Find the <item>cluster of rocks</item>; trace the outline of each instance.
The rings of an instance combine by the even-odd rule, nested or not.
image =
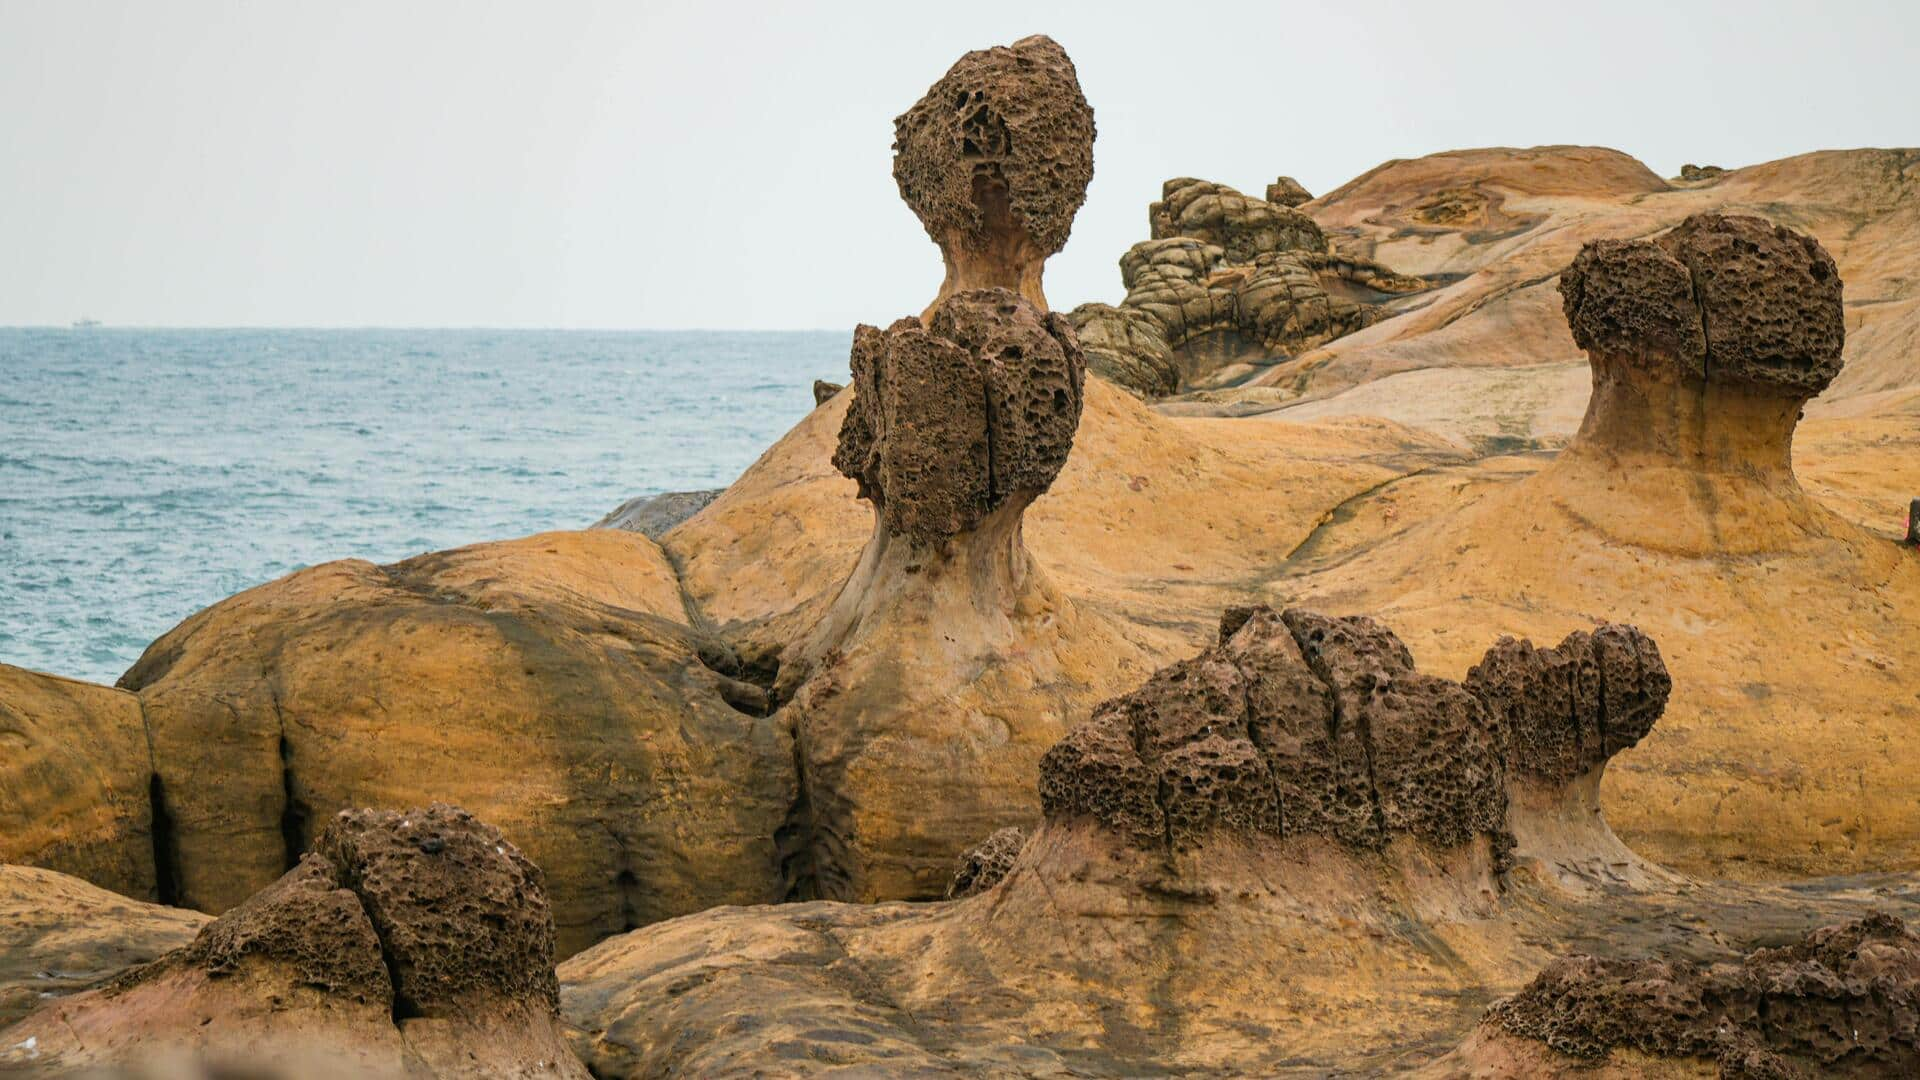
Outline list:
[[[1368,260],[1335,253],[1321,228],[1299,206],[1311,198],[1292,178],[1283,177],[1269,188],[1266,201],[1219,184],[1186,177],[1165,182],[1162,199],[1149,205],[1150,239],[1131,247],[1119,261],[1127,295],[1120,305],[1082,304],[1071,312],[1093,371],[1144,396],[1155,397],[1230,376],[1248,364],[1271,364],[1358,329],[1384,316],[1380,301],[1429,287],[1426,281],[1401,275]]]
[[[1497,853],[1513,846],[1508,824],[1508,785],[1523,778],[1567,784],[1643,738],[1663,710],[1672,684],[1653,642],[1634,628],[1610,625],[1574,634],[1553,650],[1506,638],[1494,647],[1463,684],[1420,673],[1399,639],[1375,620],[1260,607],[1229,612],[1216,647],[1158,672],[1140,689],[1097,707],[1090,721],[1070,732],[1041,762],[1040,794],[1049,819],[1088,816],[1137,845],[1165,848],[1169,855],[1205,843],[1221,828],[1258,837],[1324,836],[1352,849],[1381,851],[1398,835],[1446,849],[1486,836]]]

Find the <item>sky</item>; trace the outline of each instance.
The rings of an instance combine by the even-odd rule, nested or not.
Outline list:
[[[1623,149],[1666,176],[1688,162],[1735,167],[1817,149],[1920,145],[1920,3],[1722,3],[1208,2],[635,2],[0,0],[0,325],[64,324],[85,316],[120,325],[841,329],[917,313],[937,292],[942,262],[890,179],[892,124],[962,52],[1047,32],[1071,54],[1096,117],[1095,177],[1067,248],[1048,263],[1046,291],[1054,307],[1121,297],[1117,257],[1146,234],[1146,207],[1169,176],[1197,175],[1257,194],[1282,173],[1321,193],[1386,160],[1466,147],[1582,143]]]

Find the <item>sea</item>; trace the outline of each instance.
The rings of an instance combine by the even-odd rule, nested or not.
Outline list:
[[[349,556],[387,563],[427,551],[551,530],[585,528],[635,495],[726,486],[812,407],[814,378],[846,382],[848,332],[626,332],[513,330],[100,329],[0,329],[0,663],[112,684],[162,632],[226,596],[321,562]]]

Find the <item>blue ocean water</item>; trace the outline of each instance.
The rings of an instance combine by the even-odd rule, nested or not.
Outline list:
[[[110,683],[158,636],[192,613],[232,593],[331,558],[358,557],[384,562],[459,544],[590,525],[632,495],[724,486],[812,407],[812,379],[845,380],[848,333],[619,332],[458,330],[409,331],[0,329],[0,662]]]

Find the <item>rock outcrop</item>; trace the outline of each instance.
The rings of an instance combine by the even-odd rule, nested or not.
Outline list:
[[[67,875],[36,867],[0,864],[0,1031],[51,998],[83,991],[108,981],[130,967],[147,963],[190,943],[210,918],[202,913],[136,901]],[[0,1041],[0,1051],[13,1044]]]
[[[1215,645],[1097,708],[1042,758],[1038,783],[1045,819],[1030,835],[998,832],[964,859],[949,904],[858,906],[818,903],[707,912],[608,941],[562,965],[563,1003],[580,1054],[601,1077],[767,1070],[807,1075],[841,1069],[948,1075],[1133,1075],[1150,1070],[1223,1076],[1377,1068],[1397,1048],[1468,1028],[1492,992],[1516,987],[1550,957],[1569,927],[1649,920],[1646,909],[1585,921],[1595,896],[1619,904],[1622,892],[1563,888],[1563,870],[1511,845],[1533,809],[1508,800],[1510,791],[1586,764],[1586,735],[1606,731],[1591,755],[1603,759],[1651,725],[1666,695],[1666,674],[1652,642],[1628,627],[1606,626],[1547,651],[1503,641],[1473,687],[1419,673],[1395,635],[1373,620],[1251,607],[1228,612]],[[760,1022],[747,1031],[735,1021],[750,1002]]]
[[[48,1071],[151,1067],[161,1064],[289,1076],[587,1076],[559,1036],[553,926],[540,873],[498,831],[456,808],[438,804],[409,810],[344,812],[334,819],[295,868],[200,931],[190,944],[92,991],[52,1001],[0,1035],[0,1062]]]
[[[1800,1077],[1902,1077],[1920,1074],[1920,940],[1896,917],[1880,914],[1820,929],[1791,944],[1754,950],[1736,960],[1703,963],[1681,959],[1610,959],[1578,954],[1555,962],[1517,994],[1491,1008],[1484,1026],[1457,1051],[1422,1075],[1504,1078],[1590,1076],[1603,1069],[1641,1075],[1651,1062],[1696,1062],[1702,1075],[1714,1072],[1726,1080],[1789,1080]]]
[[[667,532],[703,509],[719,496],[723,489],[667,492],[630,499],[595,523],[592,527],[618,529],[635,532],[657,541]]]
[[[1072,319],[1084,338],[1092,370],[1149,398],[1246,375],[1252,364],[1268,364],[1361,328],[1382,315],[1380,300],[1428,288],[1427,283],[1400,275],[1367,260],[1333,254],[1326,237],[1310,216],[1287,205],[1254,198],[1217,183],[1184,178],[1166,181],[1162,199],[1149,206],[1150,239],[1131,248],[1119,260],[1127,296],[1120,305],[1086,304],[1074,309]]]
[[[1312,201],[1313,197],[1307,189],[1291,176],[1282,175],[1268,185],[1265,195],[1266,201],[1275,205],[1291,208],[1298,207]]]
[[[1041,288],[1044,260],[1064,246],[1092,175],[1093,113],[1081,92],[1074,67],[1063,49],[1050,38],[1035,34],[1011,45],[967,53],[910,109],[895,120],[894,175],[902,197],[915,212],[945,257],[946,277],[928,315],[948,298],[963,291],[998,288],[1014,291],[1044,313],[1048,308]]]
[[[850,363],[854,382],[831,461],[873,508],[872,536],[830,607],[780,653],[774,695],[794,736],[803,792],[781,836],[790,895],[855,900],[941,897],[957,855],[993,829],[1034,820],[1033,779],[1039,756],[1064,728],[1066,717],[1137,655],[1129,644],[1061,596],[1026,549],[1021,522],[1028,505],[1049,488],[1067,461],[1084,403],[1084,358],[1069,320],[1045,310],[1037,289],[1043,258],[1063,243],[1090,174],[1091,120],[1065,55],[1047,38],[1027,38],[1010,48],[968,54],[899,124],[895,170],[902,192],[947,254],[948,278],[937,301],[920,317],[855,331]]]
[[[198,614],[156,642],[121,682],[139,696],[152,746],[155,805],[166,825],[157,848],[165,899],[218,914],[298,865],[328,816],[342,808],[456,800],[507,831],[546,870],[563,954],[645,922],[724,903],[765,902],[783,895],[774,835],[797,795],[792,746],[786,730],[766,718],[765,688],[722,672],[734,665],[726,646],[689,627],[672,571],[654,543],[635,533],[604,529],[480,545],[379,566],[355,560],[323,564],[238,595]]]
[[[150,749],[138,699],[124,692],[0,664],[0,863],[22,863],[72,874],[129,897],[156,899]]]

